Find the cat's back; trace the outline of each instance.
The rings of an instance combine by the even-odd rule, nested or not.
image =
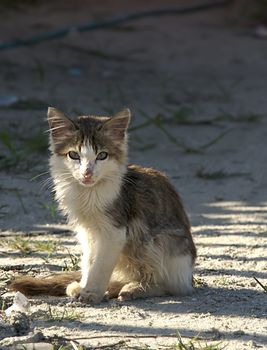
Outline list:
[[[151,195],[155,200],[157,197],[161,200],[165,197],[167,197],[168,201],[180,201],[180,198],[175,188],[171,183],[169,179],[166,174],[160,171],[153,168],[143,167],[138,165],[132,164],[128,166],[127,171],[124,177],[124,182],[125,190],[131,194],[132,191],[137,195],[143,194],[148,200]]]
[[[133,164],[129,164],[127,168],[127,172],[125,176],[130,177],[139,178],[149,182],[154,181],[164,181],[168,180],[167,176],[162,172],[153,168],[149,167],[143,167],[139,165]]]
[[[144,194],[146,201],[150,199],[150,196],[154,198],[154,200],[157,198],[162,200],[164,196],[174,196],[176,200],[178,196],[177,192],[166,175],[162,172],[153,168],[143,167],[135,164],[131,164],[127,166],[127,171],[124,177],[124,190],[130,195],[139,196]]]
[[[175,188],[170,182],[167,176],[163,173],[155,169],[151,168],[142,167],[138,165],[129,165],[124,176],[120,195],[113,207],[113,211],[112,215],[118,221],[123,220],[125,224],[127,224],[137,220],[142,220],[149,228],[162,227],[181,227],[187,230],[190,230],[190,226],[188,218],[186,214],[180,197]]]

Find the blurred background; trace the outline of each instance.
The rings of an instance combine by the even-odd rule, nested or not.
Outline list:
[[[267,3],[263,0],[209,1],[205,0],[189,1],[178,0],[174,1],[93,1],[59,1],[26,0],[22,1],[0,1],[0,161],[2,196],[1,218],[4,228],[30,226],[40,219],[45,222],[56,219],[56,207],[51,200],[47,170],[48,155],[46,114],[47,106],[54,106],[64,111],[71,117],[90,114],[109,115],[125,107],[129,107],[133,114],[130,130],[130,161],[156,167],[167,172],[181,192],[190,211],[194,212],[200,203],[218,199],[251,200],[263,176],[261,163],[256,159],[265,135],[262,126],[267,108],[266,90],[267,64]],[[134,20],[126,17],[133,14],[137,15]],[[92,23],[99,27],[91,30]],[[31,196],[38,199],[35,203]]]

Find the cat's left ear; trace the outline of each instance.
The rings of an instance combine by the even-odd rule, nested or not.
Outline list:
[[[105,134],[114,140],[115,142],[120,143],[124,141],[128,127],[130,121],[131,115],[130,109],[127,108],[117,113],[103,125],[102,130]]]

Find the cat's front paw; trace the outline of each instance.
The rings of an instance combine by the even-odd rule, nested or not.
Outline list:
[[[66,294],[71,297],[76,298],[78,298],[82,289],[80,285],[77,281],[75,281],[71,283],[67,286],[66,290]]]
[[[91,304],[95,304],[101,302],[102,298],[102,296],[100,296],[96,293],[89,290],[83,289],[81,287],[79,283],[75,281],[68,285],[66,290],[66,294],[71,297],[81,302]]]
[[[89,290],[81,290],[79,295],[78,298],[79,301],[84,303],[91,304],[95,304],[100,303],[103,297],[98,295],[98,294]]]

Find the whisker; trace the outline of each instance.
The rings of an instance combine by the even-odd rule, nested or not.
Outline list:
[[[126,177],[122,177],[122,182],[127,183],[134,185],[136,185],[136,182],[133,180]],[[105,179],[113,181],[117,179],[118,177],[118,175],[116,174],[112,175],[113,174],[109,175],[105,175],[104,178]]]
[[[73,179],[72,175],[68,172],[64,173],[57,177],[59,178],[54,178],[51,176],[46,179],[45,179],[40,182],[42,186],[41,185],[41,189],[47,188],[46,189],[50,190],[58,184],[60,184],[61,187],[66,187],[70,185],[68,184],[64,185],[64,181],[68,181]]]
[[[41,176],[48,174],[50,171],[46,171],[46,172],[41,173],[37,175],[30,179],[30,181],[34,181],[35,179],[40,177]]]
[[[41,188],[42,190],[45,189],[45,188],[50,190],[54,185],[53,180],[52,178],[47,178],[49,179],[44,180],[42,184],[41,183]]]

